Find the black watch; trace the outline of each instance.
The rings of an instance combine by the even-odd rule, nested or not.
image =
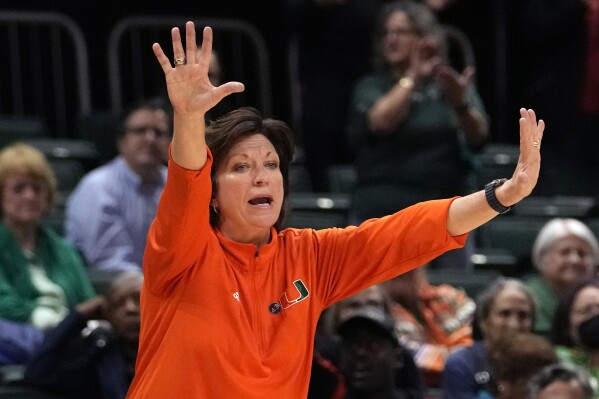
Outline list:
[[[508,179],[503,178],[501,179],[496,179],[485,185],[485,196],[488,203],[491,208],[500,214],[503,214],[509,211],[512,207],[507,207],[501,204],[497,198],[495,192],[496,188],[504,184]]]

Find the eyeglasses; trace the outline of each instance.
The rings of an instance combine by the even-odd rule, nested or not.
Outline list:
[[[137,127],[127,127],[125,130],[126,132],[131,133],[137,136],[141,136],[145,134],[145,133],[149,131],[153,132],[156,137],[162,139],[166,139],[171,138],[170,131],[161,129],[153,126],[141,126]]]
[[[397,36],[401,37],[411,35],[415,33],[416,32],[412,29],[406,28],[400,28],[396,29],[387,29],[382,32],[383,37],[393,36]]]

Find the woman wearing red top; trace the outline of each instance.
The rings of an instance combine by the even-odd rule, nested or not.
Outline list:
[[[215,88],[209,81],[208,72],[212,43],[212,30],[206,26],[201,48],[197,48],[194,23],[188,22],[186,26],[186,45],[184,49],[178,27],[172,30],[174,66],[157,43],[153,50],[165,74],[169,96],[174,112],[174,133],[171,145],[168,177],[155,220],[149,232],[143,266],[145,278],[141,296],[141,321],[140,344],[135,377],[127,398],[299,398],[307,396],[316,325],[323,308],[375,284],[410,270],[451,249],[463,246],[468,232],[496,216],[501,206],[515,204],[531,192],[537,181],[540,161],[539,146],[544,127],[532,110],[520,110],[521,158],[511,179],[488,189],[489,203],[483,191],[464,197],[421,203],[390,216],[343,229],[278,229],[286,194],[288,166],[293,156],[292,134],[285,123],[263,118],[254,108],[236,110],[206,127],[204,115],[224,97],[244,90],[242,83],[231,81]]]

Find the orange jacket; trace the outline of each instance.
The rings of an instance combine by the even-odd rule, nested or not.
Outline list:
[[[467,236],[453,237],[446,232],[447,211],[451,200],[433,201],[417,205],[392,216],[366,222],[359,227],[315,231],[311,229],[287,229],[278,233],[273,229],[271,242],[257,250],[255,246],[231,241],[209,225],[209,203],[211,196],[210,170],[212,159],[210,153],[205,167],[199,171],[184,170],[170,159],[168,177],[155,220],[149,232],[144,261],[144,282],[141,298],[141,322],[140,345],[135,374],[127,398],[236,399],[292,399],[306,397],[312,360],[314,334],[321,311],[330,305],[367,287],[398,275],[424,263],[448,250],[463,246]]]

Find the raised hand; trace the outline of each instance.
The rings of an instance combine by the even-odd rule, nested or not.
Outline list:
[[[540,153],[541,143],[545,127],[544,121],[539,119],[538,123],[534,110],[530,109],[521,108],[520,111],[521,118],[519,119],[520,137],[520,155],[513,175],[509,183],[513,185],[513,189],[521,199],[529,195],[534,188],[538,180],[541,158]]]
[[[432,37],[426,37],[418,39],[418,40],[412,49],[410,55],[410,65],[407,74],[412,76],[417,82],[425,79],[432,75],[435,69],[440,64],[441,59],[438,55],[438,41]]]
[[[203,31],[203,38],[201,48],[197,48],[195,27],[193,22],[187,21],[186,28],[185,50],[184,50],[179,30],[176,26],[171,30],[174,66],[158,43],[154,43],[152,48],[157,59],[160,64],[165,75],[168,93],[174,112],[179,116],[201,116],[217,104],[226,96],[230,94],[244,91],[244,85],[239,82],[229,82],[217,87],[213,86],[208,77],[213,37],[211,27],[205,27]]]

